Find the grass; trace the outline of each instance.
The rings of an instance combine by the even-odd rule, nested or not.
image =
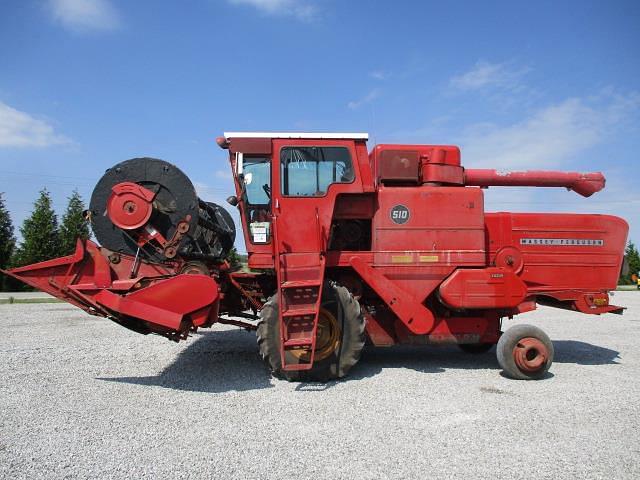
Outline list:
[[[619,285],[616,290],[621,291],[640,291],[640,290],[638,290],[637,286],[633,285]]]

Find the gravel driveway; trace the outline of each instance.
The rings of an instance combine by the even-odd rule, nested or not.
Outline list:
[[[388,478],[640,478],[640,292],[616,292],[614,303],[629,307],[624,316],[593,317],[544,307],[517,320],[541,326],[555,342],[556,360],[547,379],[536,382],[514,381],[501,377],[494,352],[473,357],[453,347],[368,349],[348,380],[326,384],[295,384],[270,378],[257,355],[254,334],[223,325],[177,345],[159,337],[138,335],[103,319],[97,319],[65,304],[0,305],[0,478],[218,478],[225,479]]]

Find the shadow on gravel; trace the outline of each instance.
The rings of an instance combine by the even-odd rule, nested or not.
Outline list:
[[[568,340],[553,341],[554,347],[554,362],[561,363],[573,363],[581,365],[595,365],[618,364],[619,352],[614,350],[584,342]]]
[[[232,391],[243,391],[272,388],[271,377],[258,355],[254,333],[241,330],[204,332],[195,337],[177,359],[156,376],[99,378],[101,380],[147,386],[157,386],[179,390],[213,393]],[[473,355],[461,351],[455,346],[398,346],[394,347],[366,347],[359,362],[345,379],[326,383],[304,382],[297,384],[296,391],[306,392],[323,391],[331,388],[338,383],[363,380],[377,375],[384,369],[408,369],[427,374],[442,374],[448,369],[495,369],[497,375],[500,369],[495,354],[495,348],[483,354]],[[589,365],[617,364],[618,351],[579,341],[562,340],[554,342],[555,362]]]
[[[388,368],[411,369],[421,373],[430,374],[443,373],[448,369],[495,369],[496,373],[503,376],[496,358],[495,347],[486,353],[475,355],[462,352],[457,346],[420,346],[366,347],[360,361],[346,378],[338,382],[356,381],[375,376],[383,370]],[[553,362],[564,363],[573,363],[581,365],[594,365],[617,364],[616,359],[620,357],[617,351],[580,341],[562,340],[554,342],[555,357]],[[308,383],[301,383],[295,390],[302,391],[321,391],[333,387],[337,382],[330,382],[326,384]],[[553,374],[549,372],[543,379],[553,378]]]
[[[215,331],[198,334],[192,339],[186,349],[181,352],[173,363],[169,365],[159,374],[154,376],[99,378],[101,380],[147,386],[158,386],[178,390],[212,393],[232,391],[242,391],[271,388],[270,375],[258,356],[255,333],[239,330]]]
[[[484,354],[472,355],[463,352],[455,346],[401,346],[391,347],[366,347],[360,361],[346,380],[357,380],[373,376],[387,368],[410,369],[427,374],[444,373],[448,368],[459,369],[475,369],[498,368],[497,361],[493,350]]]
[[[499,368],[497,362],[494,351],[477,355],[470,355],[463,352],[455,346],[421,346],[400,345],[391,347],[379,347],[367,346],[363,351],[360,361],[350,372],[347,377],[340,380],[325,383],[303,382],[296,387],[296,391],[324,391],[340,383],[358,381],[375,376],[385,369],[409,369],[426,374],[435,374],[444,373],[448,368],[461,369],[472,369]]]
[[[358,381],[375,376],[385,369],[409,369],[426,374],[444,373],[447,368],[477,369],[486,368],[499,368],[493,352],[472,356],[461,351],[456,346],[419,346],[399,345],[391,347],[379,347],[367,346],[363,351],[360,361],[350,372],[347,377],[337,381],[331,381],[326,383],[304,382],[298,384],[296,391],[306,392],[327,390],[340,383]]]

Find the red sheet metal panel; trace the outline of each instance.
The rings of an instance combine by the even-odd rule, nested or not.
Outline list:
[[[420,155],[418,151],[390,149],[387,149],[378,151],[378,178],[381,183],[394,182],[405,182],[417,184],[420,182]]]
[[[445,318],[437,318],[435,326],[428,335],[413,335],[405,326],[402,322],[395,322],[395,331],[397,342],[407,344],[447,344],[492,343],[496,343],[500,335],[500,317],[493,312],[488,311],[483,315],[459,317],[455,316],[449,316]]]
[[[376,270],[369,266],[361,259],[355,256],[351,260],[351,264],[356,271],[365,282],[371,287],[406,326],[409,330],[415,334],[426,334],[433,328],[434,322],[434,315],[430,310],[420,303],[421,297],[415,298],[410,295],[407,291],[400,288],[396,282],[391,281],[382,274],[382,270]]]
[[[209,314],[209,310],[218,300],[218,286],[215,280],[205,275],[193,275],[183,274],[164,280],[159,281],[149,286],[125,295],[120,295],[106,290],[100,290],[95,296],[96,302],[112,311],[160,325],[175,330],[182,330],[181,324],[183,320],[192,320],[185,317],[189,314],[193,314],[199,325],[205,322]]]
[[[490,249],[489,258],[492,263],[501,248],[509,246],[521,251],[523,264],[521,277],[532,293],[541,293],[562,290],[593,292],[616,289],[629,225],[621,218],[607,215],[516,213],[490,213],[485,215]]]
[[[464,172],[462,167],[454,165],[448,165],[427,163],[422,165],[422,180],[424,183],[431,182],[456,185],[462,185],[464,181]]]
[[[377,208],[373,221],[372,249],[374,253],[374,265],[388,278],[417,298],[423,300],[458,266],[486,267],[483,192],[478,188],[442,187],[425,186],[415,187],[393,187],[379,186]]]
[[[229,142],[229,149],[231,153],[241,152],[245,154],[262,155],[270,155],[272,150],[272,139],[268,138],[232,138]]]
[[[525,298],[527,294],[527,286],[512,271],[502,268],[493,267],[484,269],[459,269],[444,281],[438,290],[441,300],[453,309],[476,309],[513,308],[519,305]]]
[[[372,251],[447,251],[456,252],[462,255],[461,261],[467,255],[474,256],[485,249],[483,194],[480,188],[441,187],[422,186],[418,187],[388,187],[380,186],[378,194],[378,207],[373,223],[374,230]],[[448,263],[445,258],[437,261],[424,263]]]

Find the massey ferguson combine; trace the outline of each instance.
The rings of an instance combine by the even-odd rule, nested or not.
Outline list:
[[[231,216],[223,207],[199,199],[190,180],[175,166],[159,159],[137,158],[120,163],[107,171],[93,192],[87,216],[99,245],[90,240],[79,241],[73,255],[7,271],[11,276],[87,311],[143,334],[155,333],[179,342],[193,332],[220,322],[257,330],[259,352],[275,374],[291,380],[328,380],[343,377],[357,362],[365,344],[388,346],[398,344],[456,344],[467,353],[487,352],[496,343],[499,365],[515,379],[543,378],[553,360],[553,346],[546,334],[534,326],[518,325],[502,332],[502,321],[544,304],[589,314],[621,313],[623,308],[610,304],[608,292],[616,288],[628,227],[624,219],[603,215],[484,212],[483,188],[497,186],[564,187],[586,197],[604,188],[605,180],[601,173],[515,172],[462,168],[458,147],[423,145],[379,145],[367,152],[367,134],[233,133],[218,138],[217,144],[228,151],[237,194],[226,201],[239,210],[250,271],[235,271],[226,259],[237,235]]]

